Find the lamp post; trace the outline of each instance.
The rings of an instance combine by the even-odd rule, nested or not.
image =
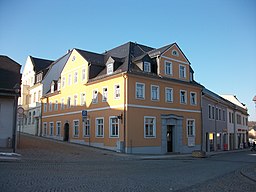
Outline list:
[[[14,85],[13,89],[15,93],[14,98],[13,114],[13,137],[12,141],[13,153],[17,152],[16,151],[16,134],[17,118],[17,102],[20,91],[20,86],[19,84],[15,84],[15,87]]]

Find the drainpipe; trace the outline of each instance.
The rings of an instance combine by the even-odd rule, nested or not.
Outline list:
[[[126,153],[126,145],[127,147],[126,140],[126,119],[127,103],[127,74],[125,74],[123,75],[124,79],[124,94],[125,92],[124,97],[124,108],[123,115],[124,113],[123,118],[124,118],[123,120],[124,136],[124,147],[123,145],[124,149],[124,153]]]
[[[201,98],[200,102],[201,112],[201,151],[203,151],[203,142],[204,132],[203,121],[204,123],[203,118],[203,110],[202,112],[203,108],[202,104],[203,106],[202,101],[202,100],[204,96],[203,90],[201,90]]]

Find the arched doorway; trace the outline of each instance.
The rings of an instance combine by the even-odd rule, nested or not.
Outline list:
[[[65,123],[64,128],[64,137],[63,141],[69,141],[69,123]]]

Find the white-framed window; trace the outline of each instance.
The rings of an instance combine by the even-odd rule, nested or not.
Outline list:
[[[49,123],[49,129],[51,130],[49,130],[51,137],[53,135],[54,129],[54,123],[52,122]]]
[[[70,108],[71,106],[71,97],[68,97],[67,100],[67,108]]]
[[[193,119],[187,119],[187,136],[190,137],[195,136],[195,120]]]
[[[78,137],[79,135],[79,120],[73,120],[73,135],[74,137]]]
[[[64,88],[65,87],[65,83],[66,79],[65,77],[62,77],[62,86],[60,87]]]
[[[78,100],[78,95],[76,95],[78,94],[74,95],[74,106],[77,106]]]
[[[212,119],[215,119],[215,108],[216,107],[212,106]]]
[[[172,63],[169,61],[165,61],[165,74],[168,75],[172,75],[173,74]]]
[[[114,90],[114,95],[115,93],[114,97],[115,99],[119,99],[120,97],[120,85],[115,85]]]
[[[47,103],[44,103],[44,112],[47,112]]]
[[[165,88],[165,101],[168,102],[173,102],[173,89],[171,88]]]
[[[58,109],[58,100],[55,100],[54,110],[57,111]]]
[[[135,89],[136,95],[136,99],[145,99],[145,84],[143,83],[137,83],[136,81],[136,91]]]
[[[47,122],[44,122],[43,125],[43,135],[46,136],[47,134]]]
[[[57,121],[56,124],[56,136],[59,136],[60,135],[61,127],[61,121]]]
[[[90,135],[90,120],[88,119],[87,118],[85,122],[83,122],[83,136],[85,137],[89,137]]]
[[[49,111],[52,111],[52,102],[49,102]]]
[[[181,65],[180,63],[179,68],[179,77],[182,78],[186,78],[186,66],[185,65]]]
[[[151,63],[149,62],[144,62],[144,71],[147,72],[151,72]]]
[[[172,55],[177,56],[179,56],[179,54],[177,50],[172,50]]]
[[[61,84],[60,79],[57,83],[57,91],[60,91]]]
[[[160,100],[159,99],[159,86],[155,85],[151,85],[151,100],[156,101]]]
[[[77,83],[78,81],[78,72],[76,72],[78,71],[74,72],[74,83]]]
[[[109,88],[105,87],[103,88],[102,101],[103,102],[107,102],[108,96],[108,89]]]
[[[184,90],[180,90],[180,103],[182,104],[186,104],[187,102],[187,92]]]
[[[86,94],[85,93],[81,93],[81,106],[84,106],[86,103]]]
[[[71,85],[72,83],[72,75],[70,73],[68,76],[68,85]]]
[[[98,103],[98,90],[93,90],[93,98],[92,103]]]
[[[110,125],[109,125],[110,127],[110,131],[109,129],[110,133],[110,137],[119,137],[119,121],[117,117],[115,115],[114,117],[110,117],[109,120]]]
[[[96,118],[96,137],[104,137],[104,118]]]
[[[144,137],[147,138],[152,138],[156,137],[156,117],[146,116],[144,118]]]
[[[62,98],[61,101],[61,108],[63,111],[64,107],[64,100],[66,99]]]
[[[86,76],[86,69],[84,67],[82,70],[82,81],[84,81]]]
[[[197,96],[195,92],[190,92],[190,104],[192,105],[196,105],[197,103]]]
[[[108,65],[107,63],[107,74],[112,74],[113,72],[113,63],[109,63]]]
[[[55,83],[53,81],[51,84],[51,93],[54,93],[54,89]]]

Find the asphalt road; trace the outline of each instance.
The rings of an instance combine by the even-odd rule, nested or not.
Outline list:
[[[233,191],[256,192],[256,154],[249,151],[221,154],[215,155],[208,158],[199,159],[186,156],[170,156],[167,158],[144,158],[145,156],[128,155],[77,145],[49,140],[32,136],[22,135],[19,149],[16,151],[22,155],[21,161],[0,161],[0,191],[6,192],[31,191],[91,191],[95,192],[100,191],[182,191]]]

